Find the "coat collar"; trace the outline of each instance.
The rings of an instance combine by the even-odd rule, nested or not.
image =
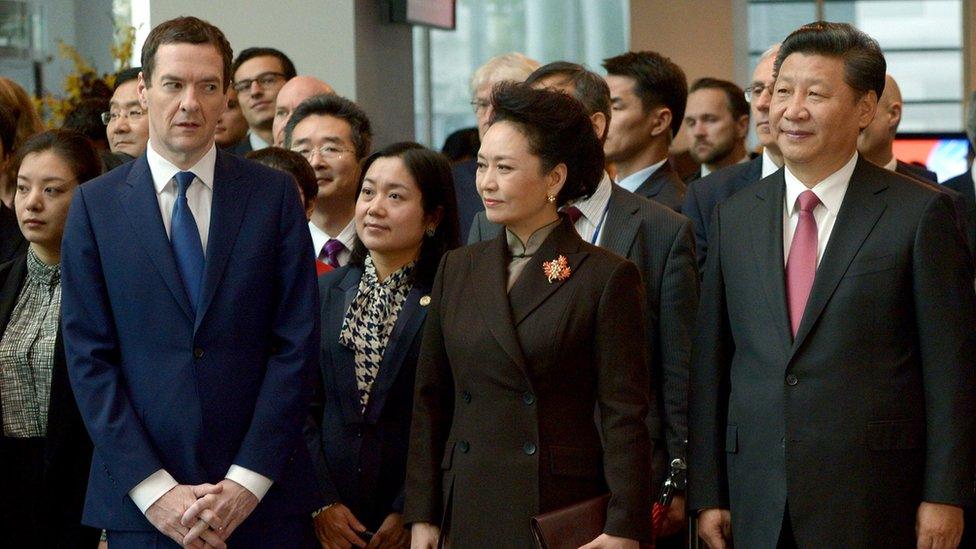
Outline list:
[[[623,257],[628,257],[630,249],[641,225],[641,220],[638,214],[640,210],[640,203],[637,196],[616,185],[613,185],[609,201],[602,242],[603,247]]]

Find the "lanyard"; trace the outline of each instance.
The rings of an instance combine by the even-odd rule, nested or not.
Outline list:
[[[604,223],[606,219],[609,206],[609,201],[608,199],[606,206],[605,206],[599,222],[596,226],[594,233],[591,240],[591,244],[596,245],[599,240],[600,234]]]

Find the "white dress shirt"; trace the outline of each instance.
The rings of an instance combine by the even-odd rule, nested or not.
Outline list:
[[[576,229],[581,238],[596,245],[604,240],[604,226],[607,215],[609,201],[613,184],[605,171],[604,176],[591,196],[583,200],[576,201],[572,205],[579,209],[582,214],[575,224]],[[600,232],[596,236],[598,241],[594,242],[594,236],[599,226]]]
[[[772,157],[768,154],[767,149],[764,148],[762,154],[761,178],[765,178],[779,170],[781,166],[776,164]]]
[[[248,132],[248,138],[251,149],[255,151],[260,150],[267,148],[271,146],[271,144],[267,142],[259,136],[252,132]]]
[[[212,146],[210,150],[193,166],[188,170],[197,176],[187,189],[188,204],[200,233],[203,249],[207,249],[212,202],[216,156],[216,147]],[[178,193],[178,187],[174,177],[177,172],[183,171],[157,153],[150,140],[147,150],[147,159],[155,188],[163,222],[167,235],[170,236],[172,212]],[[128,491],[130,497],[144,515],[150,506],[171,489],[179,484],[167,470],[161,468]],[[265,476],[237,465],[231,465],[225,477],[241,485],[254,494],[260,501],[274,482]]]
[[[635,192],[644,182],[649,177],[661,167],[667,160],[667,156],[664,159],[652,165],[631,174],[617,181],[618,185],[631,192]]]
[[[321,256],[326,243],[331,239],[339,240],[346,248],[339,253],[337,258],[340,266],[344,266],[349,260],[355,241],[356,234],[355,229],[355,220],[353,217],[349,222],[337,236],[331,236],[310,221],[309,228],[313,245],[313,251],[315,259],[322,259]]]
[[[817,224],[818,245],[817,254],[817,266],[819,264],[830,237],[831,232],[842,204],[858,159],[856,151],[848,163],[809,189],[792,174],[788,166],[785,170],[785,193],[783,217],[784,266],[788,257],[791,243],[799,219],[798,196],[806,190],[812,190],[819,199],[821,203],[815,207],[813,214]]]

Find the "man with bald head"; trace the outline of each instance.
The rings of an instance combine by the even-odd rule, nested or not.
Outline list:
[[[880,166],[901,174],[935,183],[937,182],[937,175],[927,169],[900,161],[895,158],[893,152],[893,145],[902,116],[903,108],[903,101],[900,89],[894,78],[889,73],[886,78],[884,91],[879,101],[877,112],[874,119],[861,133],[858,140],[858,151],[868,160]]]
[[[305,99],[322,94],[335,94],[334,89],[327,83],[314,77],[305,75],[299,75],[288,81],[279,91],[276,101],[272,132],[275,147],[283,147],[285,139],[285,128],[294,111]]]
[[[748,162],[733,165],[716,171],[689,184],[682,207],[682,213],[691,219],[695,230],[696,252],[699,269],[703,272],[708,249],[708,234],[712,213],[718,205],[742,189],[777,171],[783,164],[783,159],[769,123],[769,110],[774,79],[773,69],[780,44],[774,44],[761,56],[753,74],[752,80],[744,91],[750,107],[750,118],[758,140],[763,149],[762,154]]]

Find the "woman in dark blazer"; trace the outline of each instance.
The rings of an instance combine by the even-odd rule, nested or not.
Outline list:
[[[507,227],[499,237],[446,254],[434,283],[417,376],[406,487],[405,520],[412,524],[413,547],[427,549],[441,543],[455,547],[532,547],[530,517],[611,492],[603,533],[585,547],[635,547],[651,538],[650,446],[644,418],[648,410],[648,374],[644,359],[641,283],[636,267],[624,259],[583,241],[556,208],[592,193],[601,178],[604,160],[601,146],[581,105],[567,95],[516,84],[496,86],[492,101],[494,114],[479,151],[477,183],[489,220]]]
[[[372,155],[364,162],[355,211],[357,238],[349,265],[320,277],[322,332],[317,406],[313,406],[314,425],[307,431],[307,438],[327,504],[315,517],[316,530],[323,547],[389,547],[408,547],[410,533],[403,527],[403,491],[416,365],[423,326],[430,301],[429,290],[442,254],[458,245],[457,213],[449,161],[440,154],[413,143],[397,143]]]
[[[17,151],[15,210],[19,226],[29,244],[26,254],[0,266],[0,417],[3,426],[0,441],[0,477],[5,492],[0,500],[0,536],[9,547],[95,548],[100,532],[80,525],[93,447],[80,417],[69,383],[60,329],[60,261],[61,237],[75,186],[100,174],[101,161],[88,140],[74,131],[54,130],[33,136]]]

